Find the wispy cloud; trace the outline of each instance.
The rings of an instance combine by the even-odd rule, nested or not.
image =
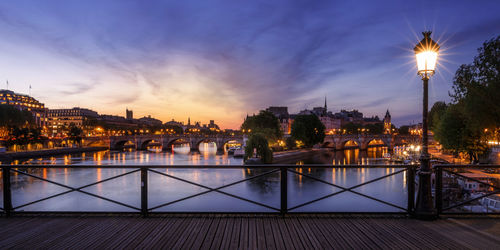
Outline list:
[[[247,112],[253,113],[270,105],[287,105],[293,111],[321,104],[324,96],[328,96],[330,108],[363,108],[367,115],[383,114],[386,108],[396,108],[400,114],[415,113],[413,106],[400,104],[413,97],[420,88],[408,83],[414,80],[414,74],[408,75],[405,63],[413,45],[413,34],[407,29],[408,23],[419,29],[423,19],[428,19],[445,27],[453,27],[452,37],[445,43],[453,47],[465,41],[482,41],[490,38],[484,37],[499,30],[496,3],[458,5],[450,2],[433,5],[441,16],[421,16],[429,9],[395,1],[380,9],[378,3],[357,3],[345,1],[226,1],[222,0],[194,2],[184,1],[89,1],[55,2],[21,1],[14,3],[0,3],[0,34],[4,39],[0,43],[0,76],[38,85],[39,94],[49,106],[71,105],[71,101],[94,108],[98,111],[119,114],[127,107],[142,115],[153,114],[164,120],[193,118],[199,120],[215,119],[224,126],[238,127]],[[435,82],[437,98],[444,98],[452,75],[448,72]],[[465,60],[476,52],[474,47],[461,46],[460,59]],[[460,15],[463,20],[450,20],[445,14]],[[435,34],[451,33],[449,30],[439,30],[439,25]],[[72,100],[61,100],[61,95],[70,96]]]

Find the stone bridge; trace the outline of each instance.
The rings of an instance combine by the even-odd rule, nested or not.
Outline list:
[[[347,148],[358,148],[361,150],[365,150],[369,147],[374,146],[385,146],[392,150],[396,146],[418,142],[421,139],[417,136],[412,136],[390,135],[371,135],[359,134],[357,135],[326,135],[323,143],[321,147],[326,147],[333,148],[336,150],[343,150]]]
[[[190,144],[191,150],[197,150],[201,142],[214,142],[216,145],[218,150],[222,151],[226,143],[230,141],[235,141],[243,145],[246,140],[243,136],[212,135],[190,135],[138,135],[120,136],[98,137],[91,137],[85,138],[83,142],[84,146],[107,146],[111,149],[122,149],[125,145],[130,145],[139,150],[144,150],[149,146],[160,146],[163,148],[170,148],[172,144],[179,141],[183,141]]]

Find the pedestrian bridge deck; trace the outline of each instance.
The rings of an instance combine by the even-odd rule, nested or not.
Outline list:
[[[210,249],[316,249],[347,248],[351,249],[368,248],[403,248],[420,249],[424,248],[461,249],[465,248],[494,249],[500,247],[500,218],[472,219],[442,219],[435,221],[420,221],[397,216],[333,215],[287,215],[283,217],[276,215],[259,215],[245,214],[241,215],[207,214],[189,215],[157,215],[147,218],[142,218],[135,216],[63,215],[51,216],[16,216],[9,218],[0,218],[0,249],[13,248],[93,249],[112,248],[123,248]]]

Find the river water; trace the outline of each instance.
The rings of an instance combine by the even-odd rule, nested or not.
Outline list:
[[[200,146],[200,152],[192,153],[185,147],[176,147],[172,151],[159,153],[143,151],[120,152],[106,151],[18,161],[13,164],[31,164],[102,165],[102,168],[32,168],[19,170],[41,178],[73,188],[78,188],[119,175],[123,176],[94,185],[81,188],[81,192],[71,192],[35,203],[29,203],[51,196],[68,191],[68,188],[12,171],[11,177],[13,206],[20,211],[137,211],[130,207],[140,208],[140,172],[135,169],[111,168],[110,165],[196,165],[192,168],[176,169],[160,167],[148,172],[148,206],[155,212],[195,212],[200,211],[241,212],[274,212],[269,207],[280,208],[280,175],[278,171],[269,174],[220,189],[224,193],[210,192],[189,199],[181,200],[183,198],[249,178],[272,171],[274,169],[240,168],[224,168],[225,165],[243,165],[242,159],[233,157],[227,154],[217,154],[215,146],[208,143]],[[318,169],[299,165],[288,172],[288,209],[296,206],[342,190],[387,175],[400,171],[403,168],[347,168],[340,166],[347,164],[382,164],[387,162],[379,160],[387,148],[371,148],[366,152],[360,152],[356,149],[339,152],[326,151],[294,163],[299,164],[320,163],[332,166]],[[346,191],[311,204],[295,208],[293,212],[401,212],[402,210],[376,201],[354,193]],[[407,201],[406,172],[403,172],[358,187],[352,190],[401,207],[406,207]],[[229,194],[260,203],[268,207],[262,206],[229,196],[224,194]],[[203,168],[203,165],[221,165],[220,169]],[[305,174],[336,186],[330,185],[304,176]],[[128,206],[112,203],[110,199]],[[92,195],[103,197],[110,200],[101,199]],[[199,184],[194,185],[187,182]]]

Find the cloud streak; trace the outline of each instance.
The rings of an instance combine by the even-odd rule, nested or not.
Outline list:
[[[461,54],[454,61],[470,61],[479,41],[489,39],[488,35],[498,31],[495,3],[458,5],[453,2],[436,4],[436,12],[447,14],[436,18],[418,14],[426,9],[395,1],[381,10],[376,2],[360,4],[341,1],[220,1],[208,2],[170,1],[111,1],[55,2],[21,1],[14,3],[0,3],[0,35],[10,39],[0,41],[0,76],[38,85],[45,102],[50,106],[70,105],[71,101],[92,107],[102,113],[122,114],[125,107],[133,108],[136,114],[144,115],[151,114],[165,120],[191,118],[203,121],[214,119],[225,127],[238,127],[246,113],[253,113],[270,105],[287,105],[293,113],[303,108],[321,104],[325,94],[329,99],[329,106],[358,108],[368,115],[383,115],[386,108],[392,108],[403,123],[408,121],[406,114],[415,114],[415,107],[401,102],[414,98],[415,92],[420,90],[413,75],[405,75],[412,70],[413,64],[405,68],[411,57],[413,38],[408,23],[423,30],[422,20],[432,19],[444,27],[454,27],[454,36],[446,42],[452,48],[460,49]],[[436,81],[437,98],[447,98],[442,92],[449,86],[452,75],[448,74]],[[464,21],[444,18],[459,13]],[[435,34],[446,34],[447,30],[436,28]],[[72,100],[60,100],[60,95],[71,96]],[[408,83],[402,84],[395,79],[402,79]]]

